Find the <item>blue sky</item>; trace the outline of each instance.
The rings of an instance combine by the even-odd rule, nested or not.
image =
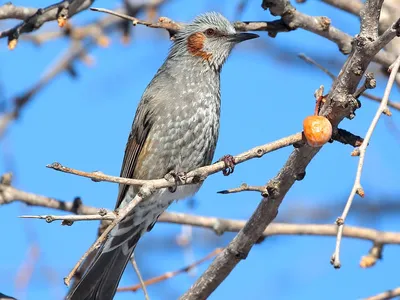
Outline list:
[[[114,206],[118,186],[110,183],[96,183],[86,179],[45,169],[46,164],[58,161],[68,166],[87,171],[97,170],[118,176],[125,145],[137,104],[144,89],[166,57],[170,43],[166,32],[139,26],[133,29],[133,42],[127,46],[119,44],[119,35],[114,34],[109,49],[96,49],[91,53],[97,62],[91,67],[77,62],[78,79],[73,79],[65,73],[58,77],[29,103],[18,120],[14,123],[1,142],[0,172],[12,171],[15,175],[14,185],[24,190],[69,201],[79,195],[85,204],[109,208]],[[337,74],[346,57],[339,53],[334,43],[304,31],[297,31],[280,34],[273,40],[264,32],[259,39],[244,43],[235,49],[222,71],[222,108],[220,137],[214,160],[228,153],[233,155],[302,130],[302,120],[313,112],[314,102],[313,93],[322,83],[328,91],[331,81],[324,73],[296,58],[297,53],[304,53],[324,64]],[[209,299],[261,299],[356,299],[368,296],[400,285],[395,275],[400,265],[397,255],[398,246],[385,247],[383,260],[371,269],[363,270],[358,265],[360,257],[366,254],[371,246],[369,242],[344,239],[341,252],[342,268],[335,271],[329,263],[336,241],[330,237],[285,237],[271,237],[253,248],[248,258],[241,263]],[[0,207],[2,217],[4,246],[0,248],[0,292],[24,299],[61,299],[66,291],[62,279],[93,241],[98,222],[80,222],[68,227],[36,220],[20,220],[17,215],[56,213],[51,210],[15,204]],[[292,150],[287,148],[237,166],[234,174],[228,177],[218,174],[209,178],[196,196],[196,205],[192,210],[186,201],[172,204],[170,211],[189,212],[201,215],[247,220],[257,205],[261,197],[255,193],[220,195],[216,191],[237,186],[244,182],[253,185],[263,185],[278,172]],[[353,184],[358,159],[350,156],[351,147],[335,143],[326,145],[308,167],[306,178],[291,189],[280,208],[279,218],[299,207],[326,207],[345,200]],[[35,83],[44,70],[56,62],[68,45],[67,40],[57,40],[38,48],[22,40],[14,51],[8,51],[5,39],[0,44],[0,81],[6,99],[11,99]],[[398,154],[400,142],[383,116],[374,133],[367,153],[362,181],[367,197],[377,202],[399,195]],[[140,241],[135,254],[144,279],[183,267],[191,261],[175,241],[183,227],[176,225],[159,224]],[[172,0],[160,9],[160,14],[179,21],[189,21],[199,13],[212,10],[218,11],[234,22],[236,1],[194,1]],[[184,274],[148,288],[151,300],[175,299],[185,292],[209,263],[199,266],[194,276]],[[298,7],[303,12],[313,15],[327,15],[338,28],[352,35],[357,34],[359,26],[356,18],[316,1],[310,1]],[[217,247],[223,247],[235,236],[229,233],[219,237],[209,230],[195,228],[192,241],[193,259],[200,259]],[[38,245],[40,253],[29,285],[22,292],[15,284],[15,278],[32,242]],[[340,127],[364,136],[377,107],[376,103],[363,99],[363,105],[354,121],[345,120]],[[400,230],[395,214],[375,221],[356,217],[350,212],[348,224],[390,231]],[[273,16],[261,9],[259,0],[250,0],[241,20],[272,20]],[[129,264],[120,286],[138,283],[136,276]],[[96,12],[84,12],[73,21],[81,24],[100,17]],[[377,75],[377,87],[372,93],[382,96],[387,78]],[[49,5],[49,1],[19,1],[13,4],[39,7]],[[110,1],[96,1],[95,6],[113,8],[117,4]],[[393,110],[392,123],[399,126],[400,114]],[[340,208],[326,221],[332,224],[341,213]],[[131,293],[117,294],[116,299],[132,299]],[[400,98],[399,88],[395,88],[390,98],[395,100]],[[42,30],[58,30],[55,23],[45,25]],[[313,222],[299,215],[302,222]]]

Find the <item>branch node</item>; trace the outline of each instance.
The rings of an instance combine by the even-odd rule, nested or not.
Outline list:
[[[107,211],[105,208],[100,208],[98,212],[98,213],[100,216],[104,216],[107,215],[108,212]]]
[[[66,226],[72,226],[74,222],[70,220],[63,220],[61,223],[61,225]]]
[[[103,172],[99,171],[93,171],[92,174],[98,176],[103,176],[104,174]],[[94,182],[101,182],[102,180],[94,178],[92,178],[90,179]]]
[[[335,255],[334,253],[331,257],[330,262],[333,266],[335,269],[339,269],[341,268],[341,264],[339,259],[337,259]]]
[[[265,189],[261,192],[261,196],[265,198],[268,198],[269,196],[268,188],[266,186]]]
[[[6,173],[2,175],[0,179],[0,184],[8,186],[10,186],[12,182],[12,173]]]
[[[374,243],[374,244],[370,250],[369,251],[368,255],[363,256],[360,261],[360,267],[365,268],[369,268],[375,265],[378,260],[382,259],[383,245],[383,244],[378,243]]]
[[[18,41],[18,39],[16,38],[12,38],[8,40],[8,49],[10,50],[14,50],[16,48]]]
[[[392,113],[389,108],[386,108],[381,112],[387,116],[390,116],[388,117],[392,116]]]
[[[327,17],[323,16],[319,17],[318,18],[319,24],[322,30],[325,31],[329,30],[330,24],[331,26],[331,19]]]
[[[300,181],[304,179],[306,174],[306,172],[304,171],[302,172],[301,172],[295,175],[295,179],[298,181]]]
[[[358,99],[367,89],[374,89],[376,86],[376,81],[372,72],[370,72],[365,75],[366,78],[363,85],[355,92],[354,97],[354,98]],[[359,108],[361,107],[361,103],[359,101]]]
[[[64,27],[66,25],[69,13],[68,5],[65,6],[61,8],[61,6],[57,15],[57,20],[59,27]],[[67,1],[66,3],[68,3]]]
[[[356,190],[356,192],[360,197],[364,198],[365,194],[365,193],[362,187],[358,187]]]
[[[344,225],[344,219],[342,217],[338,217],[335,222],[337,226],[341,226]]]
[[[217,219],[214,223],[212,228],[216,235],[220,236],[223,235],[223,234],[226,230],[226,225],[221,222],[221,220]]]
[[[51,216],[46,216],[45,219],[46,222],[49,223],[53,222],[54,220],[55,219]]]
[[[351,156],[360,156],[360,150],[358,146],[357,148],[356,148],[351,152]]]
[[[235,258],[241,260],[245,260],[247,258],[248,254],[248,253],[241,251],[240,251],[236,249],[232,249],[232,248],[233,247],[229,246],[228,245],[227,250],[233,254]]]
[[[258,157],[262,157],[264,154],[264,150],[262,148],[258,148],[256,151],[256,153]]]

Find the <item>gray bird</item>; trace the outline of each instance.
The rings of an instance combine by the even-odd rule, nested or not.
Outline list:
[[[259,37],[251,33],[237,33],[231,23],[219,13],[211,12],[199,16],[191,23],[185,26],[177,33],[167,58],[146,89],[138,106],[126,147],[120,177],[146,179],[164,178],[168,174],[177,174],[190,171],[202,166],[209,165],[212,161],[219,133],[220,107],[220,72],[233,47],[240,42]],[[191,196],[199,190],[201,183],[194,185],[178,186],[175,191],[161,189],[140,203],[111,231],[107,240],[97,253],[87,270],[66,299],[74,300],[93,299],[101,300],[112,299],[116,291],[119,281],[140,237],[147,231],[151,230],[157,219],[173,201]],[[138,191],[138,187],[120,184],[116,208],[122,208],[130,202]]]

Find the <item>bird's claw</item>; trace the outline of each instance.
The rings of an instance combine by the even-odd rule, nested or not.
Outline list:
[[[187,176],[186,177],[186,172],[178,172],[172,171],[168,173],[167,173],[164,178],[169,181],[172,182],[172,181],[174,182],[174,186],[172,186],[168,187],[168,190],[172,193],[176,192],[178,185],[179,182],[182,183],[186,182]]]
[[[234,157],[231,155],[225,155],[218,161],[223,161],[225,165],[225,167],[222,171],[224,176],[227,176],[233,173],[234,172],[235,164],[236,164],[235,161]]]

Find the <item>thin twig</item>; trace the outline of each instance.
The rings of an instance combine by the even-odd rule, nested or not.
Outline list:
[[[137,274],[140,284],[141,287],[143,291],[145,299],[148,300],[150,300],[150,298],[147,291],[146,285],[142,277],[141,273],[134,256],[134,253],[133,253],[130,259],[132,265],[136,274]]]
[[[155,23],[141,20],[137,18],[121,13],[107,9],[101,8],[93,8],[93,7],[89,9],[97,12],[101,12],[113,15],[123,19],[131,21],[134,26],[138,24],[153,28],[160,28],[165,29],[172,33],[175,33],[183,26],[173,21],[168,18],[164,17],[159,18],[159,22]]]
[[[337,79],[336,78],[336,76],[326,68],[311,58],[307,56],[303,53],[301,53],[297,56],[306,62],[317,67],[318,68],[326,74],[333,80]]]
[[[340,250],[341,240],[343,232],[344,223],[351,207],[355,194],[359,194],[362,198],[364,196],[364,192],[361,183],[361,177],[366,151],[367,146],[371,138],[373,132],[382,114],[387,108],[387,104],[390,93],[397,73],[400,66],[400,55],[390,68],[391,72],[382,100],[373,119],[367,132],[364,140],[362,144],[358,149],[357,153],[360,156],[355,180],[354,184],[342,214],[337,220],[336,223],[338,227],[337,238],[335,250],[332,256],[331,262],[335,268],[340,268]]]
[[[390,290],[384,292],[364,299],[365,300],[387,300],[392,299],[396,297],[400,296],[400,287]]]
[[[25,215],[19,216],[20,218],[35,219],[44,219],[48,223],[59,220],[72,222],[79,221],[100,220],[113,220],[116,218],[116,214],[113,212],[107,212],[104,216],[103,214],[87,215],[67,215],[63,216],[55,215]]]
[[[212,258],[218,254],[222,252],[222,248],[218,248],[213,251],[203,258],[181,269],[172,272],[168,272],[164,274],[157,277],[152,278],[145,281],[143,282],[146,286],[160,282],[171,278],[183,273],[187,273],[188,272],[195,267],[203,263]],[[141,283],[136,285],[128,287],[124,287],[118,288],[119,293],[120,292],[124,292],[128,291],[135,292],[141,288],[142,287]]]
[[[223,194],[227,194],[236,193],[244,191],[254,191],[259,192],[266,195],[268,193],[266,187],[267,186],[250,186],[245,183],[243,183],[243,184],[236,188],[232,188],[232,189],[218,191],[217,193]]]

